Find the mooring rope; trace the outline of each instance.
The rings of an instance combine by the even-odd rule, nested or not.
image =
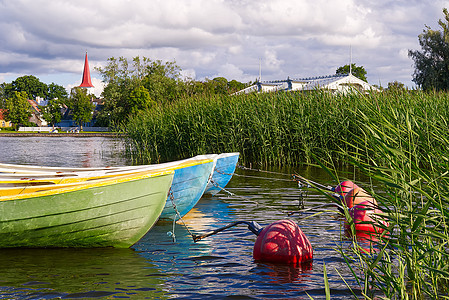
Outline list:
[[[250,178],[257,179],[261,179],[270,180],[279,181],[290,182],[295,181],[297,180],[291,179],[274,178],[272,177],[264,177],[248,175],[244,175],[235,173],[234,175],[240,177]]]
[[[267,177],[254,176],[250,175],[234,174],[234,175],[242,177],[252,178],[259,179],[264,179],[280,181],[297,182],[299,190],[300,190],[298,207],[299,211],[297,212],[288,212],[289,216],[295,213],[301,213],[318,208],[318,207],[312,208],[306,209],[304,207],[305,202],[304,199],[308,197],[308,193],[310,188],[316,188],[323,189],[329,191],[333,191],[333,186],[326,186],[307,179],[297,174],[289,174],[271,171],[259,169],[250,168],[239,165],[237,167],[243,170],[272,174],[286,176],[291,176],[291,179],[287,179]],[[339,204],[325,204],[320,207],[329,206],[336,206],[340,210],[342,209],[337,205]],[[334,194],[330,196],[338,196]]]
[[[260,169],[256,169],[245,167],[240,165],[236,166],[241,169],[251,171],[255,171],[260,172],[273,174],[280,175],[289,176],[293,176],[290,174],[283,173],[270,171]]]
[[[237,167],[243,170],[250,171],[266,173],[271,174],[286,176],[290,176],[291,178],[292,179],[287,179],[268,177],[264,177],[249,175],[237,174],[235,173],[234,175],[241,177],[251,178],[258,179],[272,180],[279,181],[291,182],[292,181],[297,181],[294,176],[294,174],[289,174],[276,172],[259,169],[255,169],[246,167],[239,165]]]
[[[186,229],[191,236],[193,240],[194,236],[188,227],[183,220],[180,214],[174,201],[174,197],[172,189],[170,187],[169,197],[171,201],[173,207],[175,211],[175,214],[173,218],[173,227],[172,231],[167,233],[173,237],[173,241],[175,244],[176,240],[175,229],[176,220],[176,216],[178,216],[181,221]]]
[[[210,181],[212,184],[214,186],[225,192],[229,195],[232,196],[236,196],[235,194],[227,190],[223,187],[222,187],[217,183],[213,180],[211,179]]]
[[[235,173],[225,173],[225,172],[218,169],[215,169],[214,171],[220,174],[231,176]]]

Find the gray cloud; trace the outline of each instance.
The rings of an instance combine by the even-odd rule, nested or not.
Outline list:
[[[263,79],[283,79],[287,77],[303,77],[333,74],[338,67],[349,63],[349,50],[352,46],[353,62],[366,68],[370,83],[386,85],[395,79],[412,87],[413,62],[407,57],[407,49],[419,49],[418,36],[427,24],[436,30],[438,19],[443,18],[442,8],[449,6],[449,1],[357,0],[317,1],[295,0],[261,0],[256,2],[247,0],[142,0],[132,1],[120,0],[80,1],[16,0],[0,2],[0,80],[24,74],[55,78],[54,82],[67,86],[76,84],[82,70],[84,52],[88,50],[92,76],[100,78],[92,68],[106,64],[106,58],[122,56],[130,58],[139,55],[154,59],[173,60],[189,75],[201,79],[220,76],[241,81],[254,80],[258,75],[261,62]],[[74,82],[57,82],[57,74],[73,74]]]

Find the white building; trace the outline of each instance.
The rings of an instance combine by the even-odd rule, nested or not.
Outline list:
[[[340,92],[344,93],[355,90],[363,93],[367,93],[371,91],[380,91],[379,89],[358,78],[351,74],[345,75],[334,75],[317,77],[298,79],[292,79],[273,81],[258,82],[253,85],[235,93],[235,94],[239,94],[255,92],[291,91],[308,91],[318,89],[323,89],[335,92]]]

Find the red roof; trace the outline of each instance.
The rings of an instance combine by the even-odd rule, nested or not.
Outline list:
[[[29,99],[27,99],[27,100],[32,107],[33,107],[36,112],[40,112],[39,106],[38,105],[35,100]]]
[[[3,116],[4,111],[7,111],[4,109],[0,109],[0,120],[4,120],[4,114]]]
[[[91,79],[89,67],[87,53],[86,51],[85,60],[85,61],[83,73],[82,82],[79,87],[84,87],[88,88],[90,87],[94,87],[92,84]]]

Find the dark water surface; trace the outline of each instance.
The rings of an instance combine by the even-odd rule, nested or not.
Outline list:
[[[357,286],[345,263],[335,249],[339,244],[349,248],[350,243],[342,237],[342,223],[334,209],[322,208],[288,218],[286,211],[297,210],[302,194],[295,182],[289,180],[289,176],[237,169],[236,174],[226,188],[235,195],[222,192],[212,197],[203,197],[194,209],[183,219],[184,223],[159,223],[130,249],[0,249],[0,299],[115,299],[119,298],[142,299],[310,299],[308,295],[316,299],[325,299],[323,275],[323,264],[326,264],[333,299],[347,299],[352,297],[340,274],[353,289]],[[108,138],[18,138],[0,137],[0,162],[60,166],[94,167],[112,165],[126,165],[127,161],[122,157],[123,146],[119,140]],[[256,221],[263,226],[278,220],[289,218],[295,220],[311,241],[314,251],[313,263],[297,266],[279,265],[253,262],[252,250],[256,237],[243,224],[195,243],[189,232],[201,234],[235,221]],[[310,179],[323,183],[332,184],[327,174],[317,168],[295,168],[275,171],[287,174],[298,172]],[[309,191],[304,199],[306,209],[328,202],[322,195]]]

